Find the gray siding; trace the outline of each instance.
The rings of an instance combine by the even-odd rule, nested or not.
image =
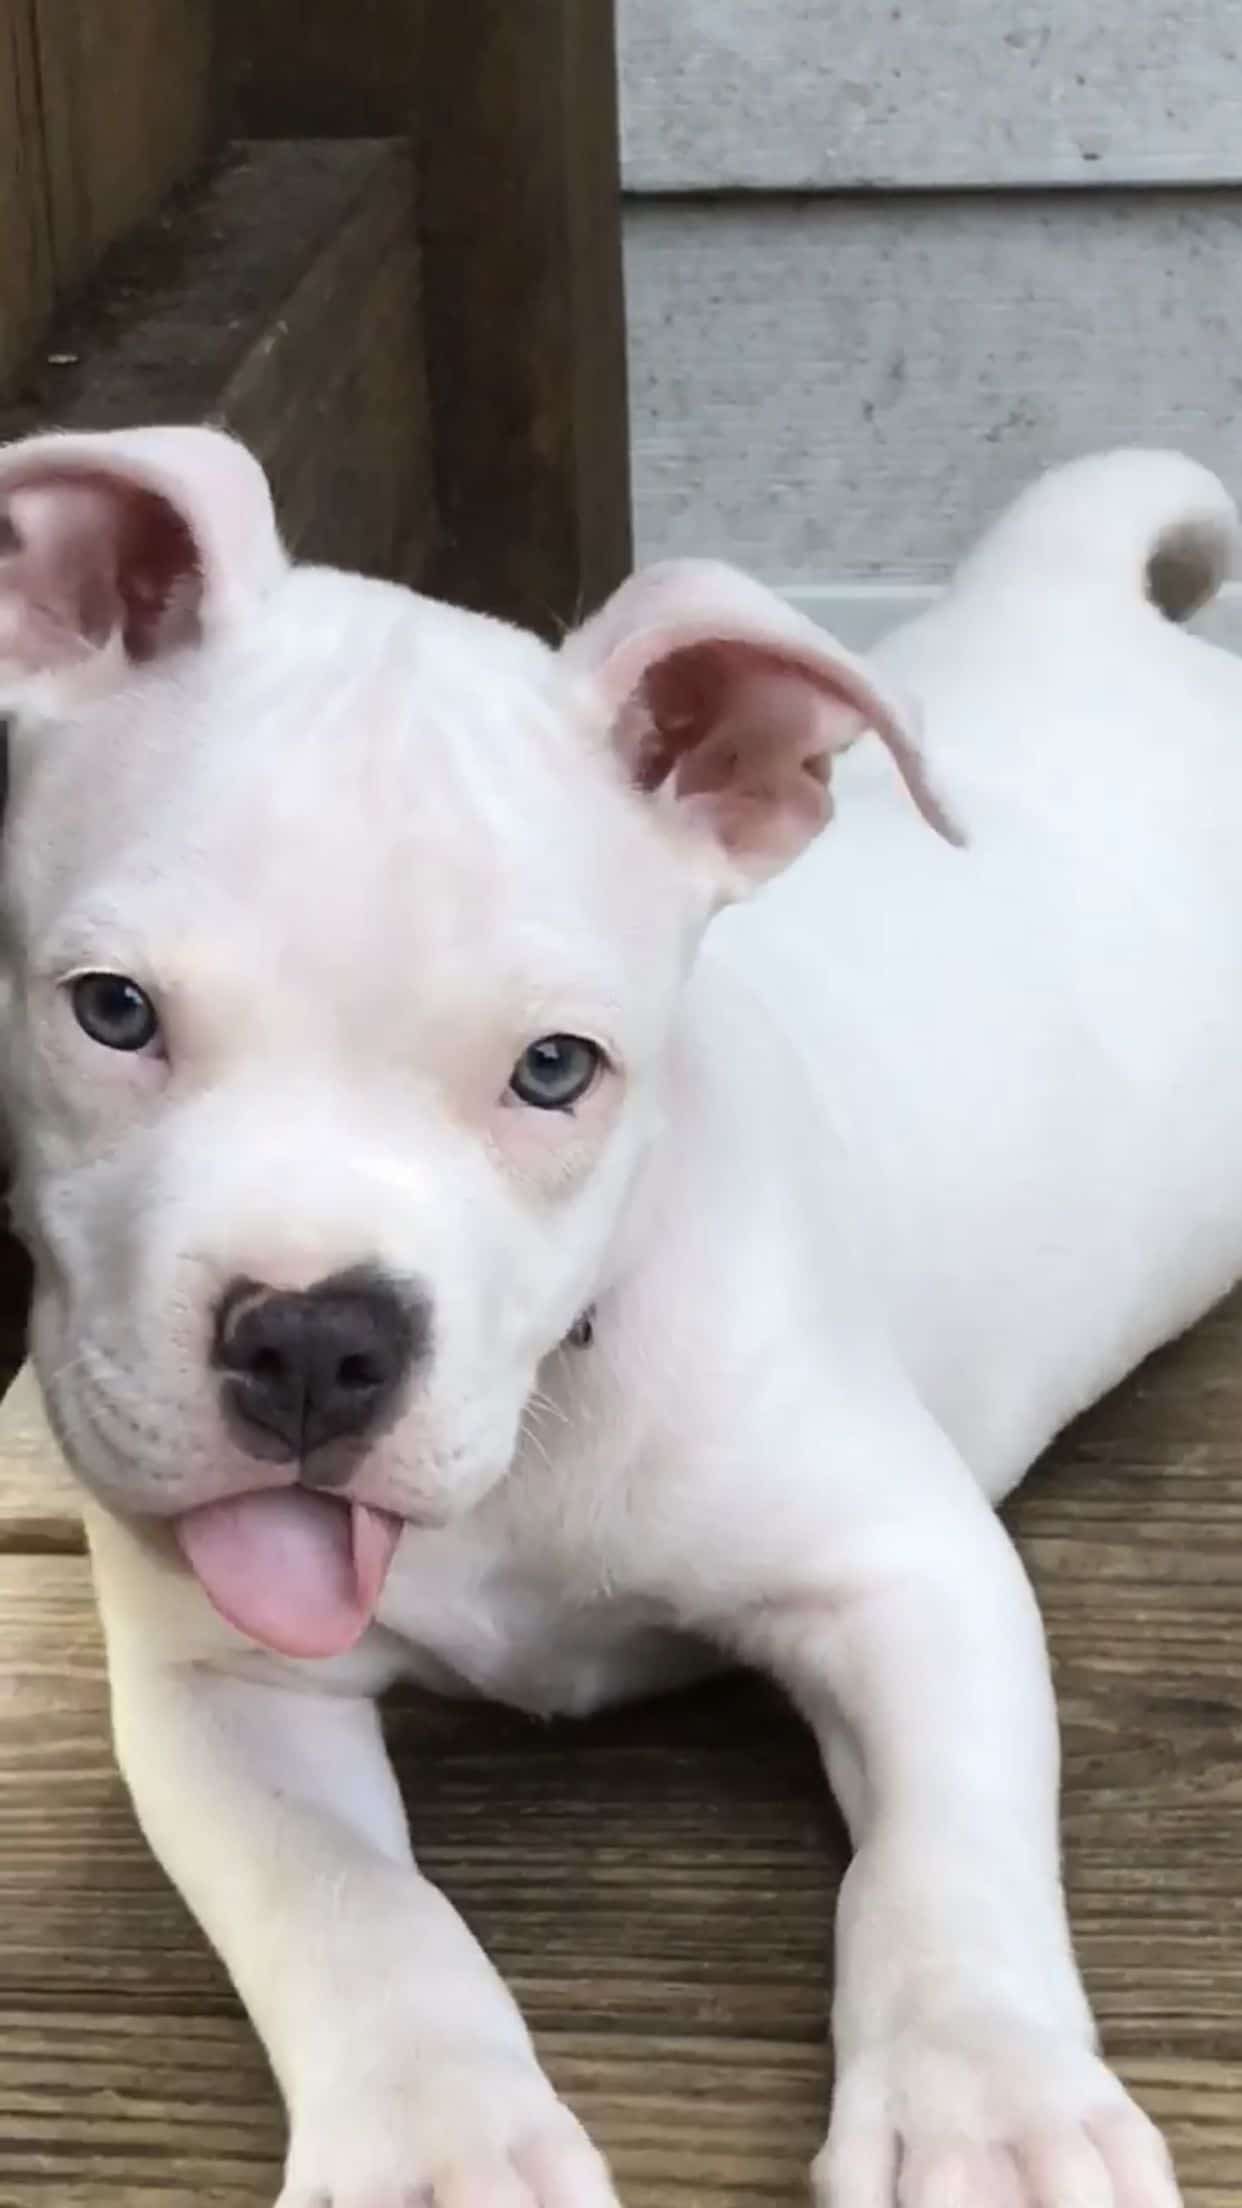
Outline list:
[[[1238,202],[1231,193],[1151,193],[749,201],[710,210],[648,200],[631,211],[628,248],[637,533],[642,556],[716,551],[779,583],[874,578],[934,582],[982,522],[1043,466],[1088,449],[1129,442],[1178,444],[1242,485],[1242,294]]]
[[[625,175],[634,191],[1003,186],[1234,181],[1242,174],[1242,0],[931,0],[619,0]]]

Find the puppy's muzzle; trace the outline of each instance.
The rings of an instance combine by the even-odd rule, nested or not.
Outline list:
[[[249,1281],[234,1282],[218,1306],[212,1362],[221,1375],[224,1405],[240,1444],[254,1457],[301,1460],[308,1483],[317,1483],[316,1453],[332,1442],[366,1440],[395,1410],[416,1362],[425,1357],[430,1343],[430,1307],[424,1295],[366,1268],[325,1278],[305,1291],[285,1292]],[[322,1463],[322,1484],[334,1484],[348,1462],[335,1450]]]

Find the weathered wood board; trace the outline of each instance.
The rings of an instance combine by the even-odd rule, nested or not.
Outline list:
[[[61,427],[108,428],[144,422],[210,419],[244,437],[269,467],[287,540],[300,554],[418,580],[436,535],[422,365],[412,163],[404,145],[385,141],[239,143],[176,217],[138,233],[105,291],[57,326],[55,356],[18,405],[0,411],[0,438],[18,435],[54,421]]]
[[[0,0],[0,391],[20,372],[59,300],[89,272],[117,239],[158,208],[168,191],[194,169],[210,143],[216,104],[211,0]]]
[[[419,159],[418,221],[431,441],[442,530],[431,583],[440,594],[553,634],[619,582],[630,561],[630,519],[613,0],[359,0],[266,0],[221,0],[222,43],[239,125],[248,135],[409,131]]]
[[[158,207],[172,186],[186,178],[207,149],[214,119],[213,0],[39,0],[27,0],[33,9],[40,87],[40,124],[44,147],[57,288],[63,292],[97,264],[107,248]]]
[[[24,359],[51,310],[54,288],[54,267],[43,148],[39,130],[39,91],[36,42],[28,0],[0,0],[0,388]]]

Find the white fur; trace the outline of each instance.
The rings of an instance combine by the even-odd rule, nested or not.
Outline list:
[[[831,2208],[1167,2208],[1178,2198],[1161,2142],[1096,2056],[1060,1894],[1055,1719],[1041,1628],[1025,1576],[991,1509],[1065,1420],[1225,1291],[1242,1267],[1242,667],[1166,624],[1142,594],[1149,555],[1162,543],[1206,592],[1230,553],[1233,511],[1212,479],[1175,456],[1119,454],[1053,475],[1004,518],[939,608],[884,648],[871,675],[727,570],[658,570],[554,656],[530,639],[358,578],[301,569],[264,580],[199,639],[94,687],[21,667],[6,864],[8,1097],[20,1140],[22,1216],[39,1264],[35,1351],[54,1421],[87,1487],[121,1758],[150,1840],[231,1967],[291,2108],[287,2208],[400,2208],[429,2189],[444,2208],[607,2208],[608,2179],[538,2070],[514,2007],[471,1939],[416,1869],[369,1697],[400,1676],[568,1712],[689,1675],[712,1649],[771,1669],[814,1725],[857,1847],[839,1905],[834,2117],[815,2182]],[[372,1630],[347,1657],[299,1666],[255,1650],[210,1610],[165,1529],[178,1512],[256,1477],[223,1430],[202,1347],[210,1302],[237,1273],[295,1288],[364,1258],[420,1276],[437,1311],[434,1362],[353,1491],[410,1519]],[[704,773],[637,798],[625,782],[650,738],[646,669],[703,648],[731,686]],[[59,983],[92,963],[146,976],[168,1007],[170,1064],[103,1055],[72,1025]],[[498,1099],[516,1052],[549,1028],[595,1035],[618,1066],[572,1120],[537,1126]],[[933,823],[946,821],[919,768],[903,693],[922,697],[929,773],[967,848],[931,835],[874,743],[835,763],[836,824],[753,904],[712,911],[812,833],[828,763],[871,720]],[[193,520],[212,483],[196,476],[169,494]],[[590,1303],[594,1345],[557,1345]]]

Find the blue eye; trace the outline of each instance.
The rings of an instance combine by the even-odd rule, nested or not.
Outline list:
[[[99,972],[80,975],[71,985],[71,1002],[78,1024],[93,1041],[111,1050],[133,1053],[147,1048],[159,1033],[159,1020],[150,998],[135,982],[121,975]]]
[[[510,1077],[510,1091],[524,1104],[543,1110],[567,1110],[583,1097],[593,1083],[603,1062],[603,1052],[596,1044],[574,1035],[554,1034],[537,1039],[521,1054]]]

